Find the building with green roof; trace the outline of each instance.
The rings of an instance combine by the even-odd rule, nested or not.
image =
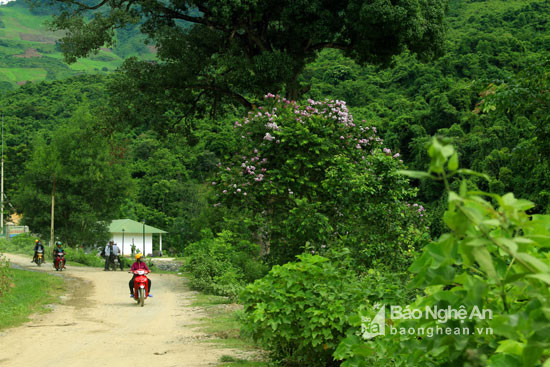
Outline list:
[[[148,225],[143,222],[139,222],[129,219],[119,219],[112,221],[109,227],[111,238],[119,247],[123,255],[131,255],[132,251],[132,245],[135,245],[135,251],[140,252],[148,256],[152,255],[153,251],[153,234],[159,234],[159,249],[162,254],[162,234],[168,233],[165,231]]]

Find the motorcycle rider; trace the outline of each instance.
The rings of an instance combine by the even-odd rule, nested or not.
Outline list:
[[[34,253],[33,260],[30,262],[36,262],[38,257],[38,251],[41,250],[44,255],[44,247],[39,239],[35,240]]]
[[[63,268],[65,268],[65,263],[66,261],[64,255],[65,257],[65,251],[61,248],[62,244],[61,240],[56,242],[56,246],[53,250],[53,263],[55,268],[55,263],[57,255],[59,254],[62,258],[63,264]]]
[[[135,255],[136,262],[134,262],[132,266],[130,271],[133,272],[136,270],[144,270],[148,272],[150,272],[150,271],[146,264],[142,260],[143,254],[139,253]],[[133,276],[129,283],[130,293],[130,295],[133,299],[134,295],[134,282],[136,275],[137,274],[133,274]],[[150,293],[151,285],[151,281],[148,277],[148,292],[147,292],[149,297],[152,297],[152,294]]]

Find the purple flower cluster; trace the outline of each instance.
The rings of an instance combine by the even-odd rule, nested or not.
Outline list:
[[[410,203],[406,203],[407,207],[413,209],[415,213],[416,213],[421,217],[423,217],[426,210],[425,209],[423,206],[416,203],[414,203],[411,205]]]
[[[356,124],[344,101],[336,100],[317,101],[309,99],[305,105],[300,105],[279,95],[268,93],[265,97],[265,105],[249,112],[248,116],[240,121],[235,121],[233,125],[243,140],[241,153],[235,153],[232,160],[223,165],[218,163],[220,169],[219,180],[211,183],[215,186],[220,188],[222,194],[247,196],[246,188],[255,185],[271,185],[276,178],[270,176],[270,171],[277,168],[276,162],[280,155],[277,144],[281,145],[281,140],[284,136],[285,128],[293,129],[296,122],[307,125],[315,119],[324,119],[329,127],[328,131],[332,131],[335,139],[329,139],[329,143],[343,154],[353,157],[355,162],[366,159],[366,156],[380,152],[383,141],[377,134],[376,127],[366,125],[364,119],[360,124]],[[399,158],[399,153],[392,154],[391,150],[387,148],[382,148],[383,153],[395,159]],[[287,195],[294,195],[293,191],[289,188],[284,188]],[[287,152],[293,149],[287,146],[283,148]],[[360,151],[359,155],[355,152]]]

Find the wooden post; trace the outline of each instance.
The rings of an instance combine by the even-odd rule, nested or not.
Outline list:
[[[54,217],[55,197],[55,175],[54,173],[53,180],[53,191],[52,195],[51,214],[51,224],[50,243],[50,247],[54,245]]]

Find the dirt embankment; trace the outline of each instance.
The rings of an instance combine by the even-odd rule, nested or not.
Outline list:
[[[26,257],[15,255],[7,255],[12,264],[29,269],[49,272],[68,279],[69,291],[62,305],[55,305],[52,312],[34,316],[31,321],[19,327],[0,332],[0,366],[21,367],[61,366],[82,367],[92,365],[115,367],[119,366],[138,365],[161,367],[184,366],[188,367],[217,365],[222,354],[234,354],[228,349],[220,350],[207,342],[209,337],[194,326],[199,318],[204,316],[203,310],[197,307],[189,307],[192,292],[187,291],[178,276],[163,274],[151,274],[153,298],[148,299],[144,307],[138,307],[129,296],[128,282],[131,277],[127,272],[105,272],[98,268],[72,267],[61,273],[56,273],[50,263],[39,268]]]

